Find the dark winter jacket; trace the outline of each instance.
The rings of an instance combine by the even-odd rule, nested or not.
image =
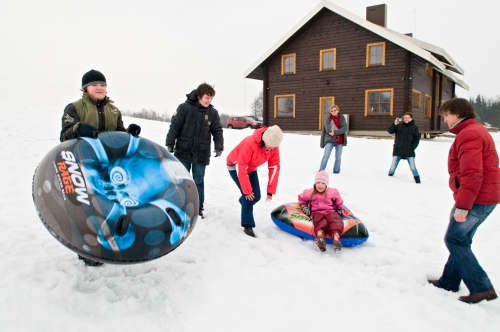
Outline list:
[[[457,135],[450,149],[448,159],[449,185],[453,193],[456,208],[470,210],[473,204],[478,204],[487,205],[500,203],[500,176],[499,159],[495,144],[490,134],[481,124],[477,123],[475,119],[465,119],[449,131]]]
[[[327,143],[335,142],[335,136],[331,136],[328,134],[331,130],[331,124],[332,120],[330,118],[330,113],[325,114],[323,121],[323,128],[321,133],[320,148],[324,148]],[[340,128],[334,130],[334,135],[343,135],[344,141],[342,146],[347,146],[347,134],[346,136],[347,128],[347,123],[346,119],[343,115],[339,113],[340,119]]]
[[[60,141],[62,142],[76,137],[74,133],[78,124],[83,123],[91,125],[98,129],[99,132],[106,131],[126,131],[126,130],[123,124],[121,113],[118,108],[113,105],[113,101],[106,97],[102,100],[95,99],[85,92],[84,93],[81,99],[73,103],[68,104],[65,109],[62,119],[62,129],[60,135]]]
[[[206,108],[199,103],[194,89],[191,93],[186,95],[187,99],[184,103],[179,105],[176,112],[172,117],[169,131],[166,138],[166,146],[175,146],[175,151],[174,155],[181,161],[208,165],[210,161],[211,147],[211,139],[213,134],[215,149],[223,151],[224,147],[223,130],[220,122],[220,118],[217,110],[211,104]]]
[[[404,159],[408,157],[415,157],[415,150],[419,143],[420,139],[420,135],[418,127],[415,124],[414,120],[411,120],[408,124],[402,121],[397,124],[399,125],[392,124],[388,129],[389,134],[395,134],[395,138],[393,148],[393,156],[398,156]]]

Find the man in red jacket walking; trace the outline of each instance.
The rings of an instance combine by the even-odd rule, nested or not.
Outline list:
[[[456,137],[450,149],[448,159],[449,185],[453,193],[455,204],[451,212],[449,225],[445,237],[445,243],[450,253],[442,275],[439,280],[428,280],[434,286],[450,291],[457,292],[462,279],[469,290],[470,295],[459,297],[459,300],[468,303],[476,303],[486,299],[490,301],[498,297],[486,273],[480,265],[471,249],[472,239],[477,229],[486,219],[500,201],[500,179],[499,158],[492,137],[484,127],[475,120],[476,115],[472,105],[466,99],[456,98],[443,103],[439,110],[450,130]]]

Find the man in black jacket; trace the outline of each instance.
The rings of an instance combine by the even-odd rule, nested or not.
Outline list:
[[[199,196],[199,214],[203,219],[204,201],[204,178],[206,165],[210,164],[211,140],[212,134],[215,147],[215,157],[221,156],[224,144],[223,131],[218,112],[211,104],[212,100],[215,95],[215,90],[209,84],[203,83],[197,89],[186,95],[187,99],[184,103],[179,105],[171,120],[170,128],[166,138],[166,145],[168,149],[186,168],[188,172],[192,171],[193,179],[197,187]]]
[[[401,121],[397,118],[394,122],[388,129],[389,134],[395,134],[395,138],[393,150],[393,160],[388,175],[393,176],[400,160],[405,159],[407,160],[414,177],[415,183],[420,184],[420,177],[415,165],[415,152],[420,140],[420,132],[413,119],[411,112],[405,112]]]

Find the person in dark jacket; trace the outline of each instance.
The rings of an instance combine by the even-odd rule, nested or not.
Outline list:
[[[470,295],[458,297],[461,302],[476,303],[485,300],[489,301],[498,298],[490,280],[473,253],[471,249],[472,240],[478,228],[486,219],[500,202],[500,176],[499,159],[494,140],[484,126],[475,121],[476,115],[473,107],[466,99],[456,98],[443,103],[439,110],[450,130],[456,136],[448,155],[449,186],[453,193],[455,203],[451,210],[449,224],[445,236],[445,242],[450,254],[441,277],[437,280],[428,280],[433,286],[457,293],[462,279],[469,290]]]
[[[330,110],[330,114],[325,114],[323,121],[323,127],[320,142],[320,147],[324,149],[324,154],[320,164],[319,171],[325,170],[333,148],[335,148],[335,161],[333,169],[333,174],[339,174],[341,167],[341,158],[343,147],[347,145],[347,122],[344,116],[340,113],[340,109],[338,105],[333,105]]]
[[[131,124],[126,130],[123,124],[121,113],[117,107],[113,105],[113,101],[107,96],[107,85],[105,76],[100,72],[92,69],[83,75],[81,88],[84,94],[81,99],[66,106],[62,118],[62,128],[60,134],[60,141],[63,142],[71,139],[83,137],[96,138],[100,132],[107,131],[119,131],[128,132],[132,135],[137,137],[140,133],[141,129],[137,124]],[[84,261],[85,265],[90,266],[101,266],[103,263],[91,260],[82,256],[78,255],[79,259]]]
[[[105,131],[119,131],[128,132],[132,135],[137,137],[140,133],[141,129],[137,124],[131,124],[126,130],[124,126],[121,113],[117,107],[113,105],[113,101],[107,96],[107,85],[105,76],[100,72],[92,69],[83,75],[82,80],[82,87],[83,95],[81,99],[66,106],[62,118],[62,129],[60,133],[60,142],[75,138],[84,137],[96,138],[99,133]]]
[[[395,134],[395,138],[393,148],[393,160],[388,175],[393,176],[401,159],[405,159],[407,160],[414,177],[415,183],[420,184],[420,177],[415,165],[415,150],[419,144],[420,138],[419,130],[415,123],[411,112],[405,112],[401,121],[397,118],[394,122],[388,129],[389,134]]]
[[[213,137],[215,148],[215,157],[221,156],[224,146],[223,132],[218,111],[211,104],[212,100],[215,95],[215,91],[211,85],[203,83],[197,89],[186,95],[187,99],[184,103],[179,105],[171,120],[171,124],[166,139],[166,145],[168,149],[186,168],[188,172],[192,171],[193,179],[197,187],[199,196],[199,214],[203,219],[204,201],[204,179],[206,166],[209,165],[211,149],[211,138]]]

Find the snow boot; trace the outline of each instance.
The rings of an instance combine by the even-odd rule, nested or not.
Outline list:
[[[334,252],[339,251],[341,251],[342,245],[340,239],[340,237],[338,233],[337,233],[332,236]]]
[[[199,209],[199,216],[202,218],[200,219],[204,219],[203,211],[204,209],[205,208],[201,207]]]
[[[254,233],[252,228],[248,227],[245,227],[244,229],[244,233],[247,235],[255,238],[256,237],[255,233]]]
[[[316,244],[321,252],[325,252],[326,250],[326,244],[324,238],[323,232],[321,231],[319,231],[316,240]]]
[[[81,260],[83,260],[86,266],[90,266],[95,267],[104,265],[103,264],[103,263],[95,261],[92,260],[84,257],[80,255],[78,255],[78,259]]]
[[[419,184],[421,183],[420,178],[420,176],[414,176],[415,181],[418,185]]]

